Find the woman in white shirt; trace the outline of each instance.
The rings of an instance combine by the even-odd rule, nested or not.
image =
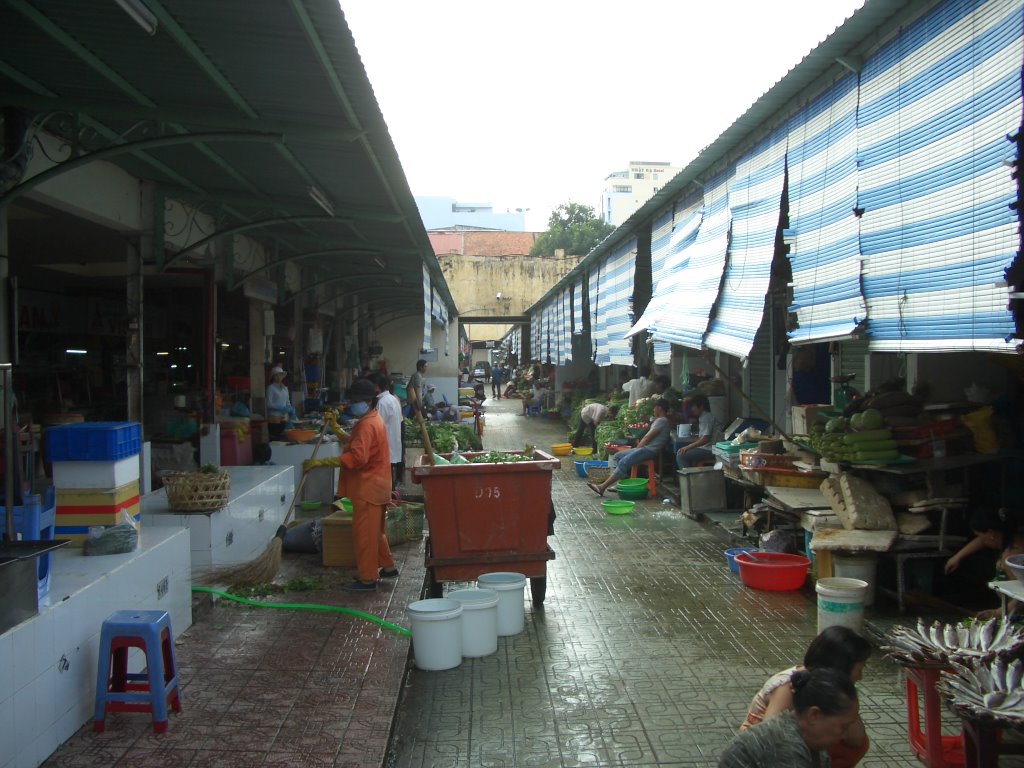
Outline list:
[[[266,402],[268,433],[270,440],[280,440],[291,419],[296,415],[290,400],[290,394],[283,382],[286,375],[285,371],[279,366],[275,366],[270,372],[271,383],[266,388]]]

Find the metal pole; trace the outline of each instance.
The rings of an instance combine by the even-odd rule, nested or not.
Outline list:
[[[14,451],[12,420],[12,415],[10,405],[10,395],[12,363],[0,363],[0,368],[3,372],[4,449],[5,460],[4,465],[5,513],[6,523],[5,532],[8,543],[15,541],[13,510],[14,478],[14,461],[19,460]]]

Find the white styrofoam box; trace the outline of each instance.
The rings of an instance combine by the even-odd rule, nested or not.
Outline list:
[[[128,483],[138,481],[140,477],[140,463],[138,454],[116,461],[67,461],[53,462],[53,487],[59,489],[110,489],[117,488]]]

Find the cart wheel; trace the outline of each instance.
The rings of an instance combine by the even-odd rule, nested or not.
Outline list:
[[[530,579],[530,584],[533,605],[538,607],[542,606],[545,598],[547,577],[543,577],[534,577]]]
[[[443,584],[435,579],[432,569],[429,573],[428,596],[430,598],[443,598]]]

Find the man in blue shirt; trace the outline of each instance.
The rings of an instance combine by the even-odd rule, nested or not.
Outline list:
[[[587,486],[602,497],[606,489],[623,477],[627,476],[635,464],[658,459],[662,451],[671,441],[671,423],[667,417],[668,403],[663,399],[657,399],[654,404],[654,419],[648,431],[640,440],[637,447],[613,454],[610,458],[613,471],[606,480],[599,485],[588,481]]]

